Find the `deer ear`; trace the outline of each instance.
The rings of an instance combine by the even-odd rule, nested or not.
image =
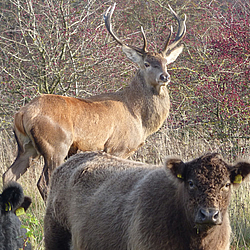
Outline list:
[[[182,53],[184,47],[182,44],[181,46],[174,48],[169,54],[164,56],[167,61],[167,64],[170,64],[176,60],[178,56]]]
[[[133,49],[125,45],[123,45],[122,48],[123,52],[126,54],[127,58],[131,60],[133,62],[139,64],[137,65],[141,65],[142,62],[143,64],[143,59],[141,55],[140,55]]]

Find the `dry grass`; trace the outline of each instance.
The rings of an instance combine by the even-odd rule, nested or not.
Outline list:
[[[44,249],[43,242],[43,218],[45,210],[45,205],[41,197],[37,188],[36,187],[36,183],[39,177],[42,170],[42,161],[35,162],[26,173],[18,181],[22,186],[24,190],[25,195],[32,197],[32,204],[28,211],[26,215],[22,215],[20,218],[25,226],[30,230],[30,234],[32,235],[31,239],[32,245],[34,250],[40,250]],[[0,163],[1,161],[0,170],[0,175],[2,175],[7,168],[14,161],[16,154],[16,145],[14,142],[14,136],[9,134],[7,131],[3,130],[0,133]],[[0,178],[0,183],[2,187],[2,178]]]
[[[232,249],[250,249],[250,181],[246,182],[233,192],[233,195],[229,210],[232,229],[233,232],[232,237]]]
[[[244,148],[245,154],[249,156],[250,150],[249,142],[237,140],[237,145],[234,140],[229,139],[224,142],[217,140],[208,141],[205,136],[205,132],[196,128],[196,130],[188,128],[175,129],[164,127],[161,130],[149,138],[144,146],[135,153],[132,159],[145,162],[157,164],[162,164],[166,155],[179,155],[183,160],[188,160],[197,157],[206,152],[218,152],[222,154],[225,159],[231,162],[238,157],[242,158],[241,149]],[[21,218],[24,224],[31,230],[33,249],[36,250],[44,249],[43,242],[43,219],[45,206],[36,187],[36,183],[42,170],[43,160],[35,162],[25,174],[18,182],[23,186],[25,194],[32,197],[33,203],[27,214]],[[231,249],[235,250],[242,249],[250,249],[250,190],[250,182],[246,182],[236,190],[234,190],[231,204],[229,209],[232,229],[233,230],[232,239],[232,244]],[[14,141],[13,133],[2,130],[0,133],[0,155],[1,159],[0,172],[1,176],[15,158],[16,152],[16,145]]]

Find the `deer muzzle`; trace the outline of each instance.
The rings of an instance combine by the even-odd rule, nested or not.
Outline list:
[[[161,85],[167,85],[170,81],[170,75],[167,73],[162,73],[159,77],[159,82],[163,83],[165,83]]]

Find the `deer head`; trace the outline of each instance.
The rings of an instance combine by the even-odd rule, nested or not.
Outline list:
[[[178,22],[178,31],[174,41],[170,44],[173,29],[171,25],[170,33],[163,49],[160,53],[152,52],[147,52],[147,39],[142,26],[141,31],[144,43],[142,48],[139,48],[132,45],[124,44],[117,36],[113,31],[111,22],[111,18],[115,8],[116,4],[115,3],[111,9],[111,5],[107,10],[104,16],[105,24],[108,31],[111,35],[122,47],[123,51],[130,60],[138,65],[142,74],[147,85],[155,87],[159,93],[162,86],[166,86],[170,81],[170,76],[167,70],[167,65],[175,61],[178,56],[179,56],[183,49],[183,45],[177,46],[183,38],[186,32],[186,27],[185,23],[186,19],[186,14],[182,20],[169,5],[170,10],[173,15]]]

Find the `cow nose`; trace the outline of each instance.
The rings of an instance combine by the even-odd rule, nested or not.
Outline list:
[[[212,224],[217,225],[222,223],[221,214],[219,210],[215,209],[204,208],[200,208],[197,215],[196,219],[196,223],[201,224]]]
[[[162,74],[160,75],[160,79],[162,82],[166,82],[170,80],[170,75],[166,74]]]

